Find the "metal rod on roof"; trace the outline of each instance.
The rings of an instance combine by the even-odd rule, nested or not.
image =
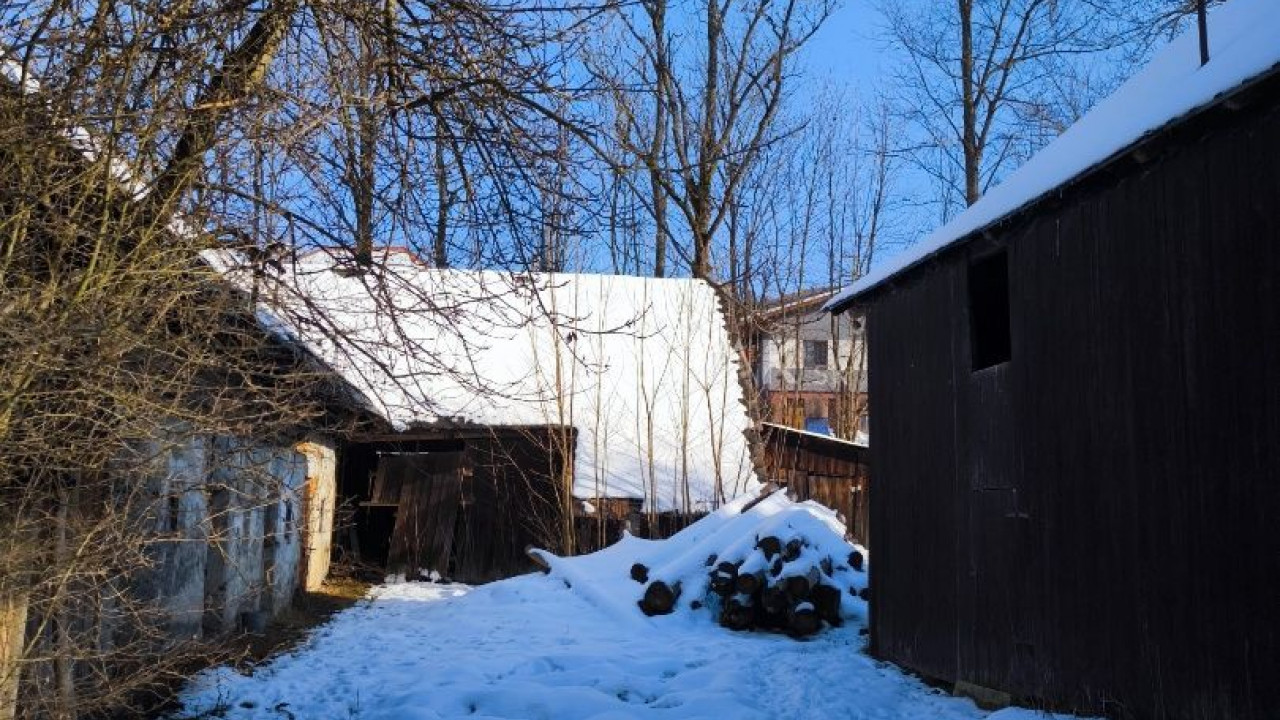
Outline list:
[[[1208,31],[1207,20],[1207,0],[1197,0],[1197,10],[1199,34],[1199,44],[1201,64],[1203,66],[1208,63],[1210,58],[1209,53]]]

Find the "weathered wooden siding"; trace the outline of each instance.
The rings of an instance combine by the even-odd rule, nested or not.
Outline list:
[[[344,549],[366,562],[386,564],[393,572],[413,572],[432,569],[461,582],[480,583],[536,570],[524,551],[530,544],[560,552],[563,512],[560,494],[568,481],[566,461],[572,460],[576,435],[550,427],[483,427],[464,430],[423,430],[369,438],[344,450],[340,485],[346,504],[358,507],[354,531],[344,538]],[[453,457],[446,474],[437,471],[429,457]],[[409,486],[424,483],[432,488]],[[425,464],[412,460],[417,455]]]
[[[766,422],[763,427],[765,466],[768,479],[786,486],[789,496],[796,500],[814,500],[838,512],[844,520],[848,537],[868,546],[868,509],[869,452],[866,447],[833,438],[826,438]]]
[[[868,319],[874,472],[871,525],[874,548],[872,638],[874,652],[934,678],[969,682],[1081,711],[1137,718],[1274,718],[1280,703],[1280,409],[1280,110],[1273,94],[1239,111],[1222,110],[1185,124],[1146,151],[1150,160],[1121,165],[990,234],[906,275],[870,303]],[[971,259],[1001,246],[1009,251],[1011,362],[971,372],[966,269]]]

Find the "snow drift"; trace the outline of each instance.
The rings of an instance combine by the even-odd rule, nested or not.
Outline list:
[[[533,551],[550,573],[625,626],[636,627],[658,622],[718,622],[733,629],[774,629],[797,636],[810,635],[825,625],[838,626],[849,620],[865,621],[867,577],[864,549],[844,541],[844,526],[833,511],[812,501],[793,502],[779,491],[762,499],[741,497],[665,540],[645,540],[628,535],[616,544],[587,556],[562,558],[543,551]]]

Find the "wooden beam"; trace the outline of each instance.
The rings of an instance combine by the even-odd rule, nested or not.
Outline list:
[[[24,596],[16,594],[0,594],[0,720],[14,720],[17,716],[17,702],[20,672],[26,634],[27,608],[27,601]]]

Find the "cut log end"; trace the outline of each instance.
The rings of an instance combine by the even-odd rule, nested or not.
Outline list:
[[[729,629],[738,631],[751,629],[754,625],[755,617],[755,610],[750,603],[736,597],[726,602],[720,620],[721,625]]]
[[[763,588],[765,583],[763,571],[754,573],[746,573],[738,575],[735,581],[735,589],[740,593],[751,595]]]
[[[662,581],[653,581],[646,588],[643,598],[639,601],[641,609],[645,614],[650,616],[670,614],[674,609],[680,593],[680,584],[669,585]]]
[[[798,537],[787,542],[782,551],[782,557],[785,562],[790,562],[796,560],[800,555],[804,546],[804,542]]]
[[[834,626],[840,625],[842,621],[840,615],[841,592],[837,587],[823,584],[814,588],[812,592],[812,601],[819,617],[824,621]]]
[[[803,637],[815,634],[821,629],[821,620],[812,604],[805,602],[793,607],[789,613],[787,627],[788,633],[794,637]]]
[[[525,548],[526,556],[538,567],[541,572],[545,574],[550,572],[550,566],[541,551],[530,545]]]
[[[640,563],[636,563],[631,566],[630,574],[631,579],[642,584],[647,583],[649,578],[649,571],[647,567]]]
[[[857,550],[853,550],[848,557],[848,565],[856,571],[863,572],[865,559],[862,553]]]
[[[774,556],[779,554],[782,549],[782,544],[779,538],[772,536],[767,536],[757,541],[756,547],[762,551],[766,559],[772,560]]]

